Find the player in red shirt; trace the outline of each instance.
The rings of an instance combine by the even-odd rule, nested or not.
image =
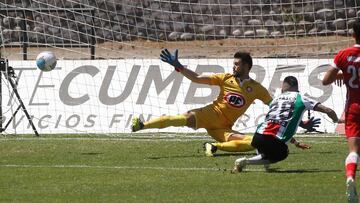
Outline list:
[[[345,132],[349,149],[349,153],[345,161],[347,181],[347,195],[349,202],[358,202],[358,198],[354,181],[358,160],[359,162],[360,144],[360,73],[360,21],[358,18],[353,25],[353,36],[357,42],[353,47],[346,48],[338,52],[334,59],[334,63],[325,75],[322,81],[323,85],[328,85],[337,80],[343,79],[347,89],[347,94],[345,110]]]

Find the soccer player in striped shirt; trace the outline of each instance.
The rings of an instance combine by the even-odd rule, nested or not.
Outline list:
[[[265,121],[258,126],[252,140],[251,145],[258,150],[259,154],[250,158],[243,157],[236,160],[233,172],[240,172],[247,165],[266,165],[278,162],[287,158],[288,154],[288,148],[287,143],[294,141],[293,137],[301,121],[303,114],[306,110],[313,110],[325,113],[332,119],[334,123],[338,122],[338,118],[335,112],[331,109],[310,98],[300,94],[298,90],[298,82],[296,78],[292,76],[289,76],[284,79],[282,86],[282,93],[271,102],[269,110],[265,118]]]
[[[345,110],[345,132],[349,149],[349,153],[345,161],[345,166],[347,179],[346,181],[347,189],[346,193],[349,202],[358,202],[358,196],[356,191],[355,180],[357,165],[359,161],[360,145],[360,73],[360,20],[357,18],[353,25],[353,36],[356,42],[354,46],[346,48],[338,52],[334,59],[334,63],[325,75],[322,81],[324,85],[328,85],[339,79],[342,79],[346,86],[347,90],[347,94]]]

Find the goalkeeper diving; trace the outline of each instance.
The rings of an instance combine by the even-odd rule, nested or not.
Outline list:
[[[141,121],[138,117],[134,117],[132,121],[132,131],[136,132],[140,130],[156,128],[158,129],[172,126],[179,127],[186,126],[195,129],[204,128],[211,137],[217,141],[216,143],[205,143],[204,148],[207,156],[212,156],[217,149],[230,152],[242,152],[254,150],[251,145],[252,137],[231,129],[233,125],[238,118],[245,113],[248,108],[256,99],[260,100],[267,105],[271,104],[272,98],[266,88],[249,76],[253,63],[252,58],[249,53],[243,52],[237,52],[234,54],[233,67],[233,73],[216,73],[209,75],[200,75],[193,71],[183,66],[178,59],[178,49],[173,55],[166,49],[162,49],[160,56],[161,60],[173,66],[175,70],[193,82],[201,84],[220,86],[220,92],[216,100],[210,104],[200,108],[190,110],[182,114],[169,116],[167,115],[152,119],[146,122]],[[299,126],[311,131],[321,120],[312,118],[306,122],[302,122]],[[308,145],[296,144],[301,148],[308,148]]]

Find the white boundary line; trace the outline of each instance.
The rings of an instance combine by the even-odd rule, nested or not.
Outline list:
[[[198,139],[185,139],[187,138],[179,139],[180,138],[158,139],[155,138],[151,139],[140,139],[118,138],[0,138],[0,143],[3,142],[9,142],[13,141],[17,142],[36,141],[98,141],[107,142],[105,141],[114,142],[131,142],[129,141],[136,142],[190,142],[195,141],[212,142],[216,142],[210,138]],[[315,138],[311,140],[304,140],[304,142],[309,143],[338,143],[343,141],[345,144],[346,140],[345,139],[333,140],[316,140],[316,138]]]
[[[153,136],[121,136],[117,137],[4,137],[0,138],[0,142],[11,141],[112,141],[119,142],[126,141],[153,142],[170,141],[179,142],[202,141],[213,141],[213,139],[209,136]],[[335,136],[296,136],[296,138],[309,138],[314,140],[306,140],[305,142],[323,143],[327,143],[334,142],[334,140],[315,140],[318,138],[336,138],[340,141],[346,141],[345,137]]]
[[[105,166],[77,165],[39,165],[17,164],[6,164],[4,165],[0,165],[0,168],[50,168],[59,169],[57,168],[64,169],[108,169],[129,170],[157,170],[178,171],[213,171],[230,172],[231,169],[219,168],[204,168],[198,167],[200,168],[192,167],[194,168],[162,167],[151,167],[143,166],[145,167],[131,166]],[[265,172],[265,169],[244,169],[244,171],[254,171]]]

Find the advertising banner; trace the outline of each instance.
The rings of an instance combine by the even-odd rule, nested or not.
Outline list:
[[[49,72],[43,72],[37,69],[34,61],[10,61],[9,63],[15,70],[17,77],[18,85],[17,89],[40,134],[55,133],[129,133],[132,116],[139,116],[145,120],[163,115],[176,115],[207,105],[217,98],[219,91],[219,87],[193,83],[167,64],[163,63],[158,59],[125,59],[123,60],[59,60],[56,69]],[[335,110],[338,116],[342,116],[346,95],[346,89],[335,85],[325,86],[321,85],[321,79],[332,61],[331,59],[255,59],[250,76],[262,84],[274,96],[279,95],[282,81],[287,76],[292,75],[298,78],[301,92]],[[233,59],[181,59],[182,63],[199,74],[210,74],[222,72],[228,72],[232,73]],[[243,116],[238,119],[232,128],[241,132],[253,132],[268,110],[268,106],[257,100],[250,107]],[[18,105],[10,86],[4,78],[2,84],[2,94],[3,126],[8,122]],[[8,127],[8,131],[22,134],[33,132],[24,114],[20,109]],[[312,112],[304,113],[304,120],[309,116],[321,117],[322,123],[318,130],[331,133],[335,131],[336,127],[326,115]],[[204,132],[203,128],[196,131],[187,127],[179,128],[171,127],[160,130],[160,132]],[[147,130],[147,132],[159,132],[159,130]]]

